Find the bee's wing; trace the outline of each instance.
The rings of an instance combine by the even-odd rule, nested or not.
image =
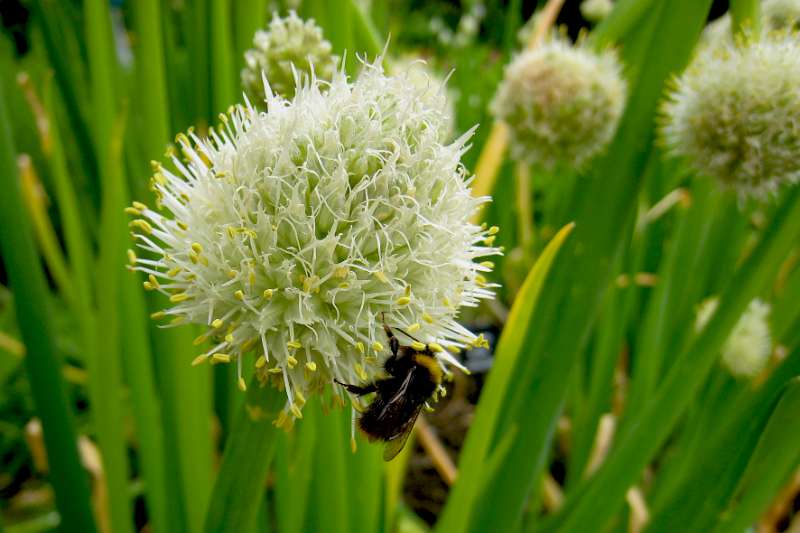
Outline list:
[[[412,414],[403,424],[399,429],[395,437],[387,442],[384,449],[383,457],[384,461],[390,461],[402,450],[412,431],[423,404],[420,404],[415,407]]]

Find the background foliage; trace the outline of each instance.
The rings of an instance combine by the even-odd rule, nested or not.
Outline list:
[[[594,28],[580,18],[577,1],[567,0],[556,22],[596,47],[617,46],[624,62],[630,95],[622,123],[609,149],[582,174],[522,169],[504,158],[502,127],[493,125],[486,109],[508,59],[522,46],[517,32],[537,7],[534,2],[302,0],[298,13],[316,19],[355,75],[358,55],[377,56],[389,37],[386,63],[403,54],[419,55],[450,81],[459,133],[480,124],[464,164],[478,172],[476,186],[495,196],[483,219],[502,228],[497,240],[508,251],[494,272],[502,287],[498,301],[463,318],[469,326],[500,334],[491,373],[468,381],[481,393],[462,401],[467,437],[451,443],[434,416],[420,431],[421,447],[408,446],[398,460],[384,465],[380,448],[359,439],[357,454],[349,450],[349,411],[331,408],[331,398],[313,399],[292,433],[252,430],[248,410],[274,411],[273,398],[254,387],[240,394],[228,368],[188,367],[196,353],[192,328],[158,329],[147,316],[164,305],[124,268],[129,239],[123,210],[132,198],[148,198],[149,161],[161,159],[172,135],[191,127],[202,133],[240,94],[238,73],[255,30],[288,5],[264,0],[213,0],[128,2],[35,0],[3,3],[0,47],[0,242],[2,246],[0,285],[0,526],[9,531],[134,531],[429,531],[740,531],[756,523],[766,531],[800,526],[791,509],[800,485],[800,381],[800,188],[789,189],[765,204],[742,203],[663,154],[656,140],[657,110],[670,79],[686,67],[705,23],[728,8],[710,0],[619,0],[610,16]],[[719,349],[749,301],[757,296],[771,303],[774,352],[768,369],[752,381],[736,381],[717,364]],[[693,330],[696,305],[709,295],[720,295],[719,311],[699,335]],[[409,495],[432,499],[435,487],[452,484],[443,507],[425,512]],[[429,485],[413,468],[422,459],[442,478]],[[758,13],[753,0],[731,3],[740,15]]]

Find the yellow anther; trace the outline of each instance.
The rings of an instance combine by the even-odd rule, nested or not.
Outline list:
[[[314,276],[310,277],[306,277],[303,281],[303,288],[304,292],[310,292],[314,284],[316,279],[319,279],[315,277],[317,276]]]
[[[184,293],[179,293],[171,295],[169,299],[173,303],[178,303],[183,302],[189,299],[190,299],[190,297],[187,293],[183,292]]]
[[[431,352],[435,353],[442,352],[444,351],[443,347],[439,344],[434,342],[428,344],[428,348],[429,348]]]
[[[404,292],[405,296],[410,296],[411,292],[411,288],[410,285],[407,285],[405,288]]]
[[[497,237],[493,235],[488,237],[483,241],[485,245],[490,246],[493,244],[496,238]]]
[[[272,374],[278,374],[282,373],[282,369],[281,368],[276,366],[277,367],[275,367],[268,369],[268,372]]]
[[[262,357],[257,358],[256,362],[255,363],[255,367],[256,369],[260,369],[264,367],[265,366],[267,362],[266,358],[262,356]]]
[[[452,306],[450,300],[446,297],[445,296],[442,300],[443,305],[447,307],[451,307]]]
[[[480,287],[485,287],[487,284],[487,279],[482,275],[479,274],[475,276],[475,280],[476,284]]]
[[[423,312],[422,317],[422,319],[428,323],[433,323],[434,319],[433,318],[429,313],[425,312]]]
[[[357,375],[362,381],[366,381],[368,377],[368,376],[365,370],[362,365],[358,364],[354,365],[354,369]]]
[[[225,335],[224,339],[227,343],[232,344],[234,341],[234,336],[230,333],[229,333]]]
[[[273,289],[265,289],[262,294],[263,298],[267,300],[271,299],[273,295]]]
[[[211,324],[212,327],[216,329],[218,329],[222,327],[224,323],[224,321],[223,320],[218,318],[219,319],[214,319]]]
[[[176,224],[179,228],[180,229],[184,231],[188,230],[188,225],[185,223],[181,221],[177,221]]]
[[[374,365],[378,363],[378,358],[374,356],[368,356],[364,358],[364,360],[367,364]]]
[[[171,269],[166,273],[168,277],[174,277],[182,271],[181,267],[175,267]]]
[[[295,388],[295,398],[298,405],[301,406],[305,405],[306,401],[306,399],[301,390],[297,388]]]
[[[407,327],[407,331],[411,333],[417,332],[421,329],[421,325],[418,323],[413,323]]]
[[[288,416],[285,411],[280,411],[280,412],[277,418],[273,421],[273,425],[280,428],[284,428],[285,427],[288,420]]]
[[[161,163],[160,162],[155,160],[151,160],[150,163],[151,167],[153,171],[157,171],[161,169],[162,167]]]
[[[227,115],[223,113],[219,113],[218,117],[220,121],[224,124],[226,124],[228,123],[228,119]]]
[[[153,287],[157,289],[160,288],[159,282],[153,274],[149,274],[148,279],[148,280]]]
[[[247,390],[247,386],[244,379],[241,377],[239,377],[238,380],[238,386],[240,390],[244,392],[245,391]]]
[[[287,342],[287,347],[291,349],[298,349],[302,347],[302,343],[296,340],[292,340]]]
[[[305,366],[309,371],[313,372],[317,370],[317,366],[315,362],[311,361],[310,361],[306,363]]]
[[[238,300],[243,301],[245,296],[242,290],[237,290],[236,292],[235,290],[234,297]]]
[[[194,339],[192,344],[195,346],[202,344],[207,341],[208,337],[205,333],[198,336]]]
[[[231,269],[231,270],[228,271],[227,274],[230,279],[233,279],[237,277],[238,273],[237,271]]]
[[[125,213],[129,215],[136,216],[141,216],[142,212],[137,209],[133,207],[126,207],[124,210]]]
[[[397,305],[401,305],[401,306],[409,304],[411,300],[410,297],[406,296],[402,296],[396,300]]]
[[[195,357],[191,363],[192,366],[197,366],[205,362],[208,358],[205,354],[203,354],[196,357]]]
[[[256,276],[254,271],[250,269],[249,273],[248,280],[251,287],[255,285],[256,281]]]
[[[138,228],[142,231],[147,234],[151,234],[153,230],[152,226],[146,221],[142,219],[137,219],[129,222],[129,227],[134,228]]]
[[[216,353],[212,355],[212,361],[216,363],[229,363],[231,360],[231,355],[226,353]]]
[[[421,351],[425,350],[426,346],[425,344],[419,341],[414,341],[410,344],[412,348],[417,351]]]
[[[198,262],[199,258],[198,254],[193,250],[189,250],[188,256],[192,263],[195,264]]]
[[[157,172],[153,174],[152,178],[155,183],[163,186],[167,184],[167,180],[164,175],[160,172]]]
[[[176,317],[170,321],[170,325],[174,325],[173,326],[182,324],[186,322],[186,318],[182,316],[177,316],[179,317]]]
[[[381,271],[374,272],[374,276],[380,281],[384,283],[388,283],[389,281],[385,274]]]
[[[355,346],[358,352],[362,354],[365,352],[365,347],[363,343],[361,342],[356,342]]]
[[[447,345],[447,347],[446,347],[448,351],[454,354],[456,354],[460,353],[461,349],[457,346],[453,345]]]
[[[346,289],[350,287],[350,284],[347,282],[343,282],[339,284],[338,287],[342,289]]]
[[[129,263],[134,264],[136,263],[137,259],[137,257],[134,251],[128,248],[127,252],[127,256]]]
[[[286,360],[287,366],[291,369],[292,369],[297,365],[298,361],[294,356],[290,355],[289,355]]]
[[[351,451],[354,455],[357,451],[357,444],[355,438],[353,438],[351,437],[350,443]]]
[[[150,291],[155,290],[155,287],[148,281],[143,282],[143,284],[144,290]]]
[[[490,261],[484,261],[478,264],[483,267],[493,269],[495,266],[494,262]]]
[[[372,343],[372,349],[376,352],[382,352],[384,349],[384,347],[380,342],[376,341]]]
[[[140,211],[144,211],[148,209],[147,205],[143,203],[137,201],[133,201],[132,204],[133,208]]]
[[[340,266],[335,269],[334,273],[334,277],[339,278],[344,278],[348,275],[349,271],[349,268],[344,266]]]
[[[488,235],[496,235],[499,231],[499,227],[497,226],[491,226],[488,231]]]
[[[292,413],[295,418],[302,419],[303,417],[302,413],[299,407],[294,403],[290,406],[290,409]]]
[[[241,348],[240,348],[242,353],[244,353],[248,352],[253,348],[257,341],[257,337],[250,337],[252,338],[248,339],[242,343]]]
[[[159,320],[163,319],[166,315],[167,314],[163,311],[158,311],[150,314],[150,318],[154,320]]]
[[[195,253],[200,254],[202,253],[203,249],[202,245],[199,243],[196,242],[192,243],[191,248]]]

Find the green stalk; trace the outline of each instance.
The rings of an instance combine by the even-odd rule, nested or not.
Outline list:
[[[760,16],[760,0],[730,0],[730,12],[732,20],[732,30],[735,34],[742,34],[746,32],[758,33],[761,25]]]
[[[254,36],[256,31],[264,27],[268,16],[266,0],[240,0],[234,3],[234,24],[235,46],[234,53],[236,57],[236,61],[237,71],[244,67],[244,52],[252,46]]]
[[[227,442],[218,477],[213,490],[204,528],[206,532],[245,531],[253,525],[266,488],[265,484],[276,442],[278,429],[272,423],[286,402],[286,395],[271,385],[262,386],[255,377],[248,387],[245,402],[238,414],[234,429]],[[328,490],[337,490],[334,486]]]
[[[94,106],[93,132],[95,149],[102,188],[102,203],[100,227],[100,246],[97,276],[98,327],[97,354],[86,362],[90,374],[89,393],[106,475],[110,526],[114,532],[124,533],[132,531],[132,511],[128,488],[128,459],[123,424],[121,364],[120,360],[121,334],[119,289],[121,276],[124,272],[125,198],[125,186],[121,160],[124,131],[124,121],[117,115],[114,97],[115,62],[108,4],[101,0],[85,0],[86,29],[91,79],[91,95]]]
[[[47,303],[50,297],[34,246],[30,223],[25,213],[17,173],[13,139],[5,105],[6,101],[0,84],[0,179],[4,193],[0,195],[0,243],[10,283],[14,290],[17,319],[28,353],[25,363],[37,412],[42,421],[50,471],[49,478],[55,493],[56,505],[61,515],[61,523],[64,530],[90,533],[96,530],[90,507],[90,495],[88,477],[81,465],[77,449],[73,418],[60,372],[61,366],[55,347],[54,331]]]
[[[353,0],[344,0],[349,4],[353,19],[353,32],[356,51],[365,52],[370,58],[377,57],[381,54],[384,48],[384,41],[369,15],[362,9],[361,4]]]
[[[776,273],[786,253],[800,235],[800,188],[793,188],[752,254],[736,273],[722,297],[718,308],[708,325],[678,358],[659,389],[635,420],[631,420],[628,431],[621,434],[613,451],[586,489],[568,500],[559,515],[560,519],[550,525],[561,531],[581,531],[604,524],[618,510],[627,489],[636,482],[646,464],[665,441],[715,363],[719,350],[738,319],[749,303]]]
[[[212,114],[223,112],[240,98],[235,98],[234,84],[238,77],[234,76],[234,61],[232,49],[233,43],[231,32],[231,22],[230,18],[231,10],[228,0],[210,0],[210,46],[212,81]]]

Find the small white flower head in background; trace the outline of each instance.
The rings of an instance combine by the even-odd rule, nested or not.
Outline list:
[[[800,181],[800,42],[796,36],[785,33],[768,35],[757,39],[745,38],[738,43],[703,48],[677,82],[664,105],[662,134],[666,145],[674,155],[683,156],[698,173],[716,178],[723,187],[735,190],[741,199],[749,197],[764,198],[784,185]]]
[[[721,361],[724,367],[728,369],[731,374],[739,378],[753,378],[763,370],[769,359],[772,349],[768,318],[770,311],[770,305],[759,299],[753,299],[727,338],[721,350]],[[718,299],[713,297],[705,300],[698,308],[695,327],[698,332],[704,328],[718,307]]]
[[[299,416],[307,394],[334,382],[359,383],[378,377],[389,351],[382,323],[402,329],[437,348],[439,364],[460,366],[452,354],[461,348],[485,342],[456,322],[459,309],[494,295],[485,275],[494,265],[480,258],[501,252],[492,245],[498,228],[473,225],[470,218],[488,198],[473,198],[469,186],[471,180],[460,160],[472,131],[453,142],[445,141],[448,119],[443,88],[425,94],[404,76],[390,77],[383,73],[379,61],[364,66],[358,80],[350,82],[343,71],[337,71],[329,84],[313,78],[299,88],[291,101],[268,92],[265,113],[248,106],[231,110],[207,138],[180,134],[177,139],[182,156],[173,155],[171,168],[157,164],[153,182],[157,210],[136,202],[128,212],[141,217],[130,222],[139,245],[150,257],[131,257],[136,269],[150,276],[145,288],[162,291],[174,304],[154,317],[206,325],[198,344],[208,339],[212,346],[195,361],[236,362],[240,370],[247,353],[261,376],[285,388],[288,403],[277,423],[283,427]]]
[[[795,31],[800,29],[800,0],[762,0],[761,5],[761,27],[767,33],[778,31]],[[730,44],[733,40],[733,35],[730,14],[726,14],[708,25],[703,32],[702,41],[704,45],[713,45]]]
[[[580,5],[580,10],[583,17],[587,20],[594,23],[598,22],[605,18],[614,9],[614,4],[612,0],[583,0]]]
[[[597,54],[581,46],[574,46],[560,38],[555,38],[534,49],[521,52],[506,68],[503,80],[498,88],[492,106],[493,116],[509,125],[511,154],[515,159],[550,169],[560,166],[580,170],[593,158],[605,149],[616,131],[626,98],[626,84],[621,73],[621,67],[613,51],[609,50]]]
[[[296,85],[295,76],[309,77],[313,74],[319,80],[329,81],[337,68],[338,58],[332,54],[332,47],[330,42],[324,39],[322,29],[311,19],[305,21],[297,16],[294,11],[290,11],[288,16],[284,18],[274,14],[267,31],[257,30],[253,40],[253,47],[245,52],[245,67],[241,72],[242,85],[251,102],[262,108],[266,97],[263,80],[265,76],[272,91],[277,94],[289,99],[293,97]]]

